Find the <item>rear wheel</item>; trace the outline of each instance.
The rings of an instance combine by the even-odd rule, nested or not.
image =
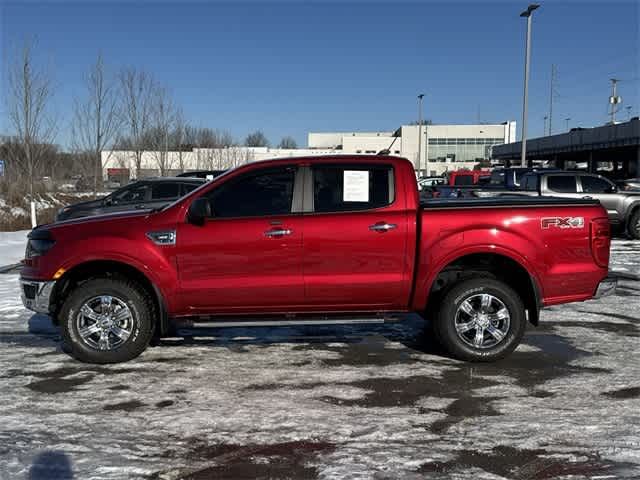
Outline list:
[[[637,208],[630,218],[628,229],[630,236],[635,239],[640,239],[640,208]]]
[[[505,357],[517,347],[523,337],[526,325],[526,318],[524,305],[518,294],[502,281],[486,278],[476,278],[463,281],[454,286],[443,298],[435,323],[437,337],[448,352],[453,356],[462,360],[481,362],[493,361]]]
[[[138,356],[146,349],[153,334],[153,307],[144,289],[132,282],[123,278],[109,278],[94,278],[81,284],[71,293],[62,306],[59,317],[63,337],[70,354],[77,359],[85,362],[102,364],[128,361]]]

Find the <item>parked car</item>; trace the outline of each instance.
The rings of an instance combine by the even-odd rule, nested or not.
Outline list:
[[[446,183],[446,179],[443,177],[423,177],[418,180],[418,185],[422,188],[427,187],[431,187],[439,185],[443,185]]]
[[[204,183],[204,180],[193,178],[155,178],[137,181],[121,188],[102,198],[70,205],[59,210],[55,220],[60,221],[90,216],[140,209],[156,209],[175,201]]]
[[[153,338],[173,334],[178,326],[200,327],[267,324],[287,324],[385,321],[398,313],[417,312],[431,319],[436,337],[453,357],[470,361],[493,361],[508,355],[521,341],[527,321],[537,326],[541,307],[590,299],[615,291],[616,280],[608,276],[610,233],[606,212],[596,200],[518,197],[514,199],[430,200],[420,204],[413,166],[408,160],[391,156],[348,155],[280,159],[247,164],[235,169],[159,211],[130,212],[42,226],[31,231],[21,276],[24,306],[48,314],[59,325],[69,353],[82,361],[104,363],[127,361],[141,354]]]
[[[620,180],[616,182],[617,185],[620,190],[633,190],[640,191],[640,178],[632,178],[624,180]]]
[[[559,171],[551,172],[541,171],[525,175],[522,180],[522,188],[520,193],[537,196],[550,196],[575,199],[597,199],[607,211],[609,219],[612,225],[628,233],[632,238],[640,239],[640,191],[621,190],[612,182],[601,175],[578,172]]]

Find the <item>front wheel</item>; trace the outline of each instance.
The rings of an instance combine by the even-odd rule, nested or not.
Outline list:
[[[146,349],[153,334],[153,307],[145,290],[127,279],[114,277],[92,279],[80,284],[69,296],[63,304],[59,317],[63,339],[71,355],[80,361],[99,364],[125,362],[138,356]]]
[[[443,297],[436,320],[435,325],[437,336],[447,351],[453,356],[462,360],[478,362],[486,362],[498,360],[510,354],[519,344],[524,334],[526,323],[525,309],[522,300],[516,292],[502,281],[486,278],[477,278],[459,282]]]

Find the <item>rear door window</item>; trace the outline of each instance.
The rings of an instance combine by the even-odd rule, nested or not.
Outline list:
[[[586,193],[608,193],[612,191],[613,186],[607,181],[603,179],[598,177],[588,176],[581,176],[582,190]]]
[[[576,178],[575,176],[563,175],[556,175],[547,177],[547,185],[548,189],[554,192],[561,193],[577,193]]]
[[[366,210],[384,207],[393,203],[395,192],[393,170],[391,166],[383,165],[365,165],[343,166],[322,165],[312,167],[313,179],[313,199],[315,212],[336,212]]]

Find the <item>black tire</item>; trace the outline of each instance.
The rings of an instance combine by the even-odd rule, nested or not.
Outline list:
[[[519,344],[524,334],[526,326],[526,317],[524,305],[518,294],[511,288],[501,281],[488,278],[476,278],[462,281],[451,288],[443,297],[434,324],[437,338],[449,354],[458,359],[473,362],[490,362],[503,358],[512,352]],[[481,348],[470,345],[462,339],[456,328],[456,314],[463,303],[470,298],[474,301],[480,294],[488,294],[496,299],[492,305],[502,303],[509,313],[509,324],[502,339],[498,340],[487,332],[483,334],[488,343],[497,342],[496,344]],[[466,334],[470,335],[471,330]]]
[[[628,226],[628,233],[633,239],[640,240],[640,208],[637,208],[633,213],[630,218]]]
[[[146,349],[154,333],[153,304],[146,291],[134,282],[120,277],[105,277],[91,279],[77,286],[66,299],[60,311],[59,320],[63,339],[71,356],[83,362],[101,364],[124,362],[134,359]],[[131,314],[130,334],[126,340],[116,348],[101,350],[90,345],[80,336],[76,320],[81,307],[91,299],[101,296],[109,296],[119,299],[128,307]]]

